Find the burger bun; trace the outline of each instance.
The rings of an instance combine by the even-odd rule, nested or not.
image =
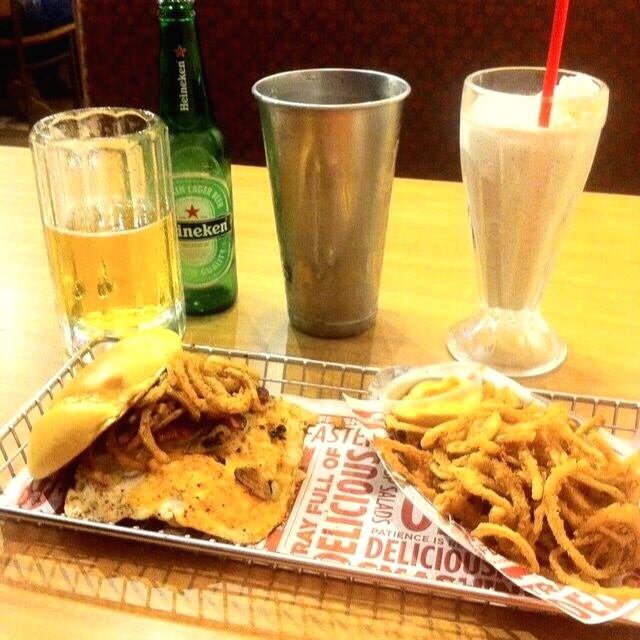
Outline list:
[[[138,332],[124,338],[105,351],[100,353],[77,374],[57,395],[52,405],[34,425],[30,438],[27,460],[28,469],[33,479],[40,479],[50,475],[66,465],[93,443],[95,439],[116,421],[152,387],[164,371],[171,357],[182,349],[182,341],[179,335],[167,329],[152,329]]]

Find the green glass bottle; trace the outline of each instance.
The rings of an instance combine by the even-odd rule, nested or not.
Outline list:
[[[212,115],[199,47],[194,0],[158,0],[160,31],[160,114],[169,128],[181,265],[187,314],[200,315],[221,311],[232,306],[237,296],[237,279],[235,255],[231,177],[231,164],[225,140]]]

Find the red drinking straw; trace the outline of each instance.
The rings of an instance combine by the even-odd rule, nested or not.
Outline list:
[[[569,5],[569,0],[556,0],[549,48],[545,73],[543,82],[542,97],[538,123],[540,127],[548,127],[549,123],[554,90],[557,80],[559,66],[566,23]]]

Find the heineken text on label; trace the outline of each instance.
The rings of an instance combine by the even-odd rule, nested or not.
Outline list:
[[[186,49],[180,45],[175,50],[178,71],[179,95],[180,104],[179,105],[180,111],[189,111],[189,101],[185,59],[186,53]]]
[[[197,288],[209,286],[224,276],[231,266],[233,257],[233,243],[230,195],[224,181],[207,178],[179,178],[174,180],[182,272],[185,285]]]
[[[215,238],[228,234],[231,230],[231,217],[227,215],[224,219],[220,219],[220,221],[196,223],[184,222],[178,222],[178,238],[185,241]]]

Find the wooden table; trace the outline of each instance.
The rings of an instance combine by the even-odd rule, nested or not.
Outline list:
[[[559,636],[589,638],[634,638],[638,629],[587,628],[563,617],[514,611],[240,564],[236,562],[15,523],[0,524],[0,637],[95,638],[187,637],[254,638],[377,638],[550,638]],[[240,295],[235,307],[221,315],[189,320],[185,341],[379,367],[394,363],[422,364],[450,360],[443,342],[450,325],[473,311],[476,303],[475,277],[463,190],[461,184],[398,179],[394,185],[377,322],[361,336],[340,340],[323,340],[302,335],[288,325],[267,174],[264,168],[233,167]],[[584,193],[543,302],[544,315],[569,343],[569,357],[557,371],[524,382],[532,387],[636,400],[640,398],[640,197]],[[56,319],[29,152],[25,149],[0,148],[0,424],[18,410],[63,362],[62,343]]]

